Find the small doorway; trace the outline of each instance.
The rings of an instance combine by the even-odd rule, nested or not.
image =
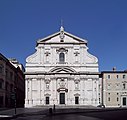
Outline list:
[[[46,97],[46,104],[49,104],[49,97]]]
[[[75,104],[79,104],[79,97],[75,97]]]
[[[127,100],[126,102],[126,97],[123,97],[122,102],[123,106],[126,106],[127,104],[126,105]]]
[[[65,93],[60,93],[60,104],[65,104]]]

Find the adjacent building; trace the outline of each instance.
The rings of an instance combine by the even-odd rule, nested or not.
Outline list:
[[[116,71],[114,68],[113,71],[103,71],[101,74],[101,79],[102,77],[101,84],[102,87],[101,92],[102,92],[101,95],[101,102],[104,106],[105,104],[105,107],[126,107],[127,105],[127,71]]]
[[[36,52],[26,58],[25,85],[26,90],[25,105],[27,107],[46,105],[53,105],[70,106],[70,105],[74,106],[86,105],[90,105],[97,106],[99,103],[99,80],[98,65],[98,61],[97,57],[94,56],[88,52],[87,40],[78,37],[65,31],[63,27],[61,25],[60,31],[57,32],[44,38],[38,40],[36,46]]]
[[[19,63],[18,62],[16,59],[11,59],[9,60],[4,56],[0,53],[0,107],[14,107],[14,100],[16,99],[17,108],[18,107],[24,107],[25,91],[25,82],[24,78],[25,80],[24,73],[24,67]]]

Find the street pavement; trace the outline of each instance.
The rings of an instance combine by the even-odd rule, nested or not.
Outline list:
[[[65,115],[55,115],[51,116],[43,117],[43,120],[103,120],[98,118],[93,117],[85,116],[78,114],[65,114],[67,115],[63,114]]]
[[[16,115],[15,113],[15,109],[10,109],[0,110],[0,119],[4,119],[2,118],[8,119],[17,117],[22,115],[26,115],[26,114],[30,115],[38,113],[41,114],[41,113],[46,114],[48,110],[49,109],[43,108],[17,108],[16,111]]]
[[[122,108],[117,109],[115,108],[84,108],[85,109],[81,108],[64,108],[60,109],[60,108],[55,109],[55,112],[53,109],[52,115],[50,110],[50,113],[48,108],[19,108],[17,109],[17,113],[18,114],[14,115],[14,109],[7,110],[1,111],[0,110],[0,115],[10,115],[10,117],[1,117],[4,118],[6,120],[38,120],[78,120],[76,119],[83,120],[127,120],[127,110],[125,107],[124,109]]]

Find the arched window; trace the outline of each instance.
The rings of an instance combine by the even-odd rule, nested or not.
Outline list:
[[[64,62],[65,61],[65,57],[64,53],[60,53],[59,56],[59,62]]]

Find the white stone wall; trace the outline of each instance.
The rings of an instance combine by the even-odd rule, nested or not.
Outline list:
[[[79,94],[79,105],[93,105],[95,106],[99,104],[98,97],[98,92],[99,94],[98,87],[98,83],[99,81],[98,76],[91,76],[93,77],[92,79],[90,75],[89,78],[86,78],[86,76],[82,76],[82,79],[79,78],[79,82],[78,89],[75,88],[75,76],[74,78],[70,78],[70,76],[66,75],[66,77],[67,77],[65,81],[66,85],[65,85],[68,90],[68,92],[64,92],[66,96],[65,97],[65,104],[68,105],[75,105],[75,94]],[[45,105],[45,95],[48,94],[49,94],[50,100],[50,105],[57,104],[55,105],[59,105],[59,93],[61,92],[57,92],[57,90],[59,87],[60,82],[58,78],[60,77],[60,76],[52,78],[49,79],[51,79],[49,85],[49,89],[46,89],[46,87],[45,78],[40,78],[43,76],[36,76],[38,77],[29,79],[31,78],[26,79],[26,107],[30,107],[38,105]],[[29,99],[29,103],[28,105],[28,101]],[[80,77],[79,75],[78,77]]]
[[[59,99],[60,95],[58,94],[63,93],[65,93],[65,105],[75,105],[75,96],[79,96],[79,104],[77,105],[93,105],[95,106],[99,104],[98,99],[98,92],[99,76],[93,74],[98,72],[98,59],[94,56],[87,52],[88,48],[86,45],[86,41],[81,39],[66,32],[65,33],[64,42],[60,44],[60,38],[58,33],[55,34],[50,36],[45,39],[39,40],[36,48],[36,52],[26,58],[26,90],[26,94],[25,105],[26,107],[30,107],[40,105],[45,105],[46,103],[45,98],[46,100],[46,96],[49,97],[50,101],[49,105],[54,105],[52,104],[60,105]],[[61,49],[63,49],[65,54],[65,62],[62,64],[59,63],[59,54]],[[63,86],[63,90],[61,89]],[[58,89],[60,89],[59,93]],[[60,80],[63,79],[63,81]]]

